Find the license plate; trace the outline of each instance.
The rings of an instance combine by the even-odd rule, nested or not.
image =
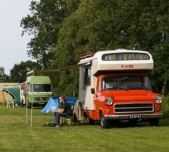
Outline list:
[[[130,115],[130,117],[129,115],[130,119],[140,119],[141,117],[141,115]]]

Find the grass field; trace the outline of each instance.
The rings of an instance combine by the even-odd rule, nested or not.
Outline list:
[[[0,106],[0,152],[169,152],[169,118],[164,118],[160,120],[160,127],[152,127],[147,123],[139,124],[135,127],[124,125],[126,126],[115,126],[111,128],[107,129],[103,129],[98,125],[88,125],[82,124],[69,126],[65,125],[59,128],[51,127],[44,127],[43,124],[48,121],[53,121],[53,114],[44,114],[39,111],[42,109],[32,109],[32,126],[30,126],[30,109],[28,109],[28,122],[26,125],[26,112],[25,108],[7,108],[3,106]]]

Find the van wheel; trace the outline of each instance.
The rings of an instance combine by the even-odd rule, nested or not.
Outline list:
[[[150,126],[159,126],[159,118],[153,118],[155,119],[150,119],[149,122],[150,122]]]
[[[100,123],[102,128],[108,128],[109,126],[109,121],[105,119],[104,115],[103,115],[101,111],[100,116]]]

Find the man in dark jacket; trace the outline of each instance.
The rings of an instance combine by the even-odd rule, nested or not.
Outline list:
[[[71,107],[67,101],[65,97],[61,96],[60,98],[59,96],[59,103],[60,101],[59,107],[60,108],[56,109],[53,110],[55,118],[56,126],[56,127],[60,127],[60,117],[68,117],[72,116],[72,112]]]

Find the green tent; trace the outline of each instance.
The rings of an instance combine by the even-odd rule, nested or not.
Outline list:
[[[14,101],[18,104],[20,104],[20,86],[6,86],[3,88],[3,92],[4,91],[8,93],[12,96]]]

